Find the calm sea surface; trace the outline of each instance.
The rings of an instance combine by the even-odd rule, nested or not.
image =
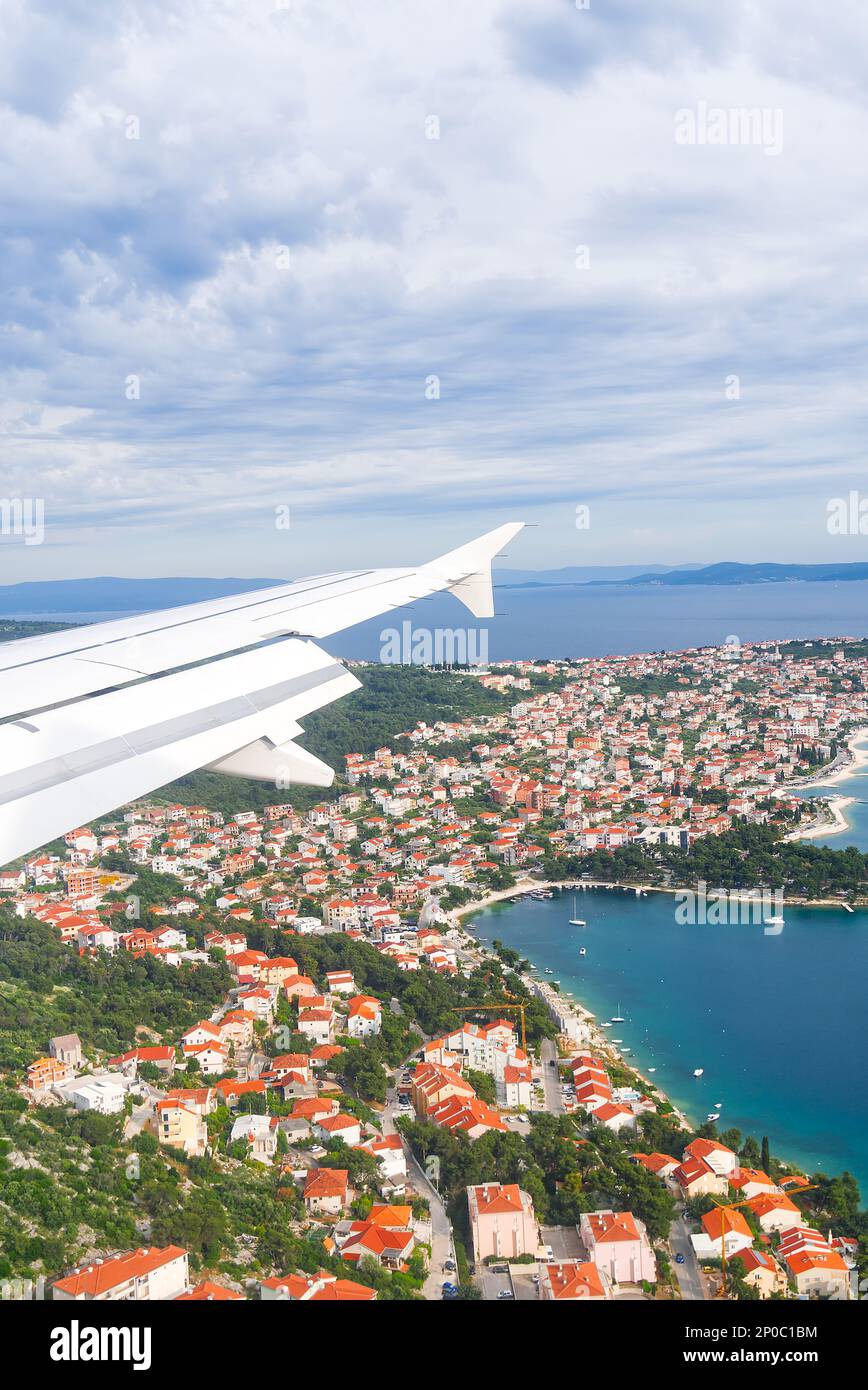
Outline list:
[[[654,1079],[680,1108],[700,1124],[712,1110],[721,1109],[720,1129],[733,1126],[758,1138],[768,1134],[773,1154],[831,1174],[850,1169],[868,1199],[868,1015],[865,1005],[865,982],[868,977],[868,912],[850,914],[838,909],[785,909],[786,926],[779,936],[766,936],[759,925],[680,925],[675,921],[673,895],[653,893],[639,899],[621,889],[579,892],[577,915],[588,920],[585,928],[569,926],[573,895],[495,905],[467,922],[476,936],[500,940],[545,969],[602,1021],[620,1013],[626,1021],[605,1031],[622,1041],[641,1070],[656,1067]],[[696,1067],[705,1068],[702,1079],[691,1075]]]

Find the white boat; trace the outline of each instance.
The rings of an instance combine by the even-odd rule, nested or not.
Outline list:
[[[573,911],[574,915],[569,920],[570,925],[587,925],[586,921],[577,917],[577,898],[574,893]]]
[[[586,949],[585,947],[581,947],[579,951],[580,956],[585,956],[586,954]]]
[[[649,1074],[652,1074],[656,1072],[656,1067],[649,1067],[648,1070]]]
[[[604,1028],[610,1028],[613,1026],[611,1022],[607,1021],[600,1024]]]
[[[625,1021],[624,1016],[620,1015],[620,1003],[618,1003],[618,1011],[615,1015],[611,1016],[611,1021],[614,1023]]]
[[[715,1111],[708,1113],[706,1119],[706,1123],[716,1122],[720,1117],[720,1112]]]
[[[694,1077],[701,1077],[704,1073],[704,1068],[696,1068],[693,1072]]]
[[[613,1043],[620,1044],[623,1040],[619,1038],[613,1038],[612,1041]]]
[[[782,926],[786,924],[782,915],[773,915],[765,919],[764,925],[769,925]]]
[[[841,903],[843,908],[850,913],[854,913],[854,909],[847,903]]]
[[[550,975],[554,973],[552,968],[545,968],[544,974],[545,973]]]

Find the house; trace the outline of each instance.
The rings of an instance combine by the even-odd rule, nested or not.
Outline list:
[[[229,1142],[246,1141],[249,1146],[249,1156],[261,1162],[270,1163],[277,1151],[278,1119],[274,1116],[251,1114],[237,1116],[233,1123]]]
[[[364,1259],[372,1259],[384,1269],[400,1269],[405,1266],[415,1247],[415,1236],[409,1226],[397,1226],[387,1225],[370,1218],[365,1221],[353,1222],[346,1232],[342,1232],[338,1240],[341,1257],[349,1262],[360,1262]]]
[[[307,1037],[314,1044],[320,1045],[332,1042],[335,1019],[335,1013],[330,1007],[300,1009],[298,1019],[297,1031]]]
[[[841,1254],[834,1250],[818,1231],[804,1226],[781,1230],[777,1254],[800,1296],[837,1300],[848,1299],[850,1295],[850,1271]]]
[[[731,1150],[718,1141],[698,1138],[688,1145],[682,1156],[682,1161],[686,1162],[689,1158],[699,1158],[711,1168],[714,1173],[727,1177],[736,1173],[739,1168],[738,1156]]]
[[[110,1060],[107,1066],[135,1075],[142,1064],[152,1065],[164,1073],[170,1073],[175,1069],[176,1061],[175,1048],[170,1044],[135,1048]]]
[[[329,993],[349,996],[354,994],[357,988],[351,971],[342,970],[325,972]]]
[[[531,1109],[533,1095],[533,1084],[531,1066],[525,1063],[524,1065],[506,1065],[496,1078],[498,1103],[510,1109]]]
[[[493,1130],[504,1133],[508,1132],[507,1126],[495,1110],[474,1096],[468,1097],[454,1095],[439,1102],[429,1110],[427,1118],[433,1122],[453,1132],[465,1132],[470,1140],[474,1140]]]
[[[686,1200],[699,1196],[714,1195],[727,1196],[727,1183],[725,1177],[716,1173],[702,1158],[690,1156],[675,1169],[671,1180],[675,1190],[680,1192]]]
[[[565,1262],[541,1264],[539,1272],[539,1296],[541,1300],[567,1301],[611,1299],[613,1295],[608,1276],[592,1262],[564,1261]]]
[[[423,1062],[416,1066],[411,1083],[411,1100],[417,1114],[423,1118],[429,1115],[431,1108],[452,1097],[472,1098],[475,1094],[472,1085],[461,1077],[459,1073],[453,1069],[436,1063]]]
[[[394,1133],[382,1137],[378,1136],[355,1146],[373,1155],[377,1159],[382,1180],[394,1190],[399,1192],[403,1190],[407,1174],[406,1156],[400,1135]]]
[[[190,1291],[179,1295],[175,1301],[245,1301],[244,1295],[208,1280],[203,1280]]]
[[[744,1199],[749,1199],[762,1194],[776,1193],[779,1189],[769,1176],[760,1170],[756,1170],[741,1167],[729,1178],[729,1185],[735,1195]]]
[[[375,1301],[377,1297],[376,1290],[346,1279],[339,1279],[323,1271],[317,1275],[304,1275],[296,1274],[265,1279],[260,1282],[260,1296],[263,1301]]]
[[[85,1265],[53,1283],[53,1300],[98,1301],[158,1301],[175,1299],[189,1288],[187,1251],[176,1246],[139,1249]]]
[[[82,1046],[81,1041],[77,1034],[68,1034],[52,1038],[49,1043],[49,1056],[69,1065],[73,1069],[80,1067],[82,1062]]]
[[[381,1018],[382,1006],[379,1000],[370,996],[358,995],[348,1001],[347,1010],[347,1032],[351,1037],[360,1038],[378,1035],[381,1030],[382,1022]]]
[[[304,1200],[307,1211],[313,1215],[339,1216],[351,1200],[351,1190],[348,1180],[348,1170],[328,1168],[310,1169],[306,1174],[304,1182]]]
[[[649,1154],[637,1153],[632,1154],[633,1160],[640,1163],[648,1171],[665,1181],[671,1179],[680,1165],[679,1160],[670,1155],[658,1152]]]
[[[344,1113],[339,1113],[335,1115],[325,1117],[315,1122],[313,1127],[316,1135],[326,1142],[338,1139],[351,1147],[361,1143],[361,1124],[355,1117]]]
[[[768,1251],[749,1248],[740,1252],[738,1257],[742,1263],[745,1272],[744,1277],[745,1283],[758,1290],[761,1298],[769,1298],[775,1293],[785,1295],[787,1282],[785,1273]]]
[[[606,1273],[612,1284],[655,1282],[657,1277],[655,1259],[644,1224],[628,1212],[615,1213],[611,1210],[605,1209],[592,1213],[583,1213],[580,1220],[579,1232],[590,1259],[600,1270]]]
[[[753,1245],[753,1234],[742,1212],[736,1209],[721,1207],[716,1207],[701,1218],[702,1232],[691,1236],[691,1243],[699,1260],[721,1259],[722,1243],[728,1259]]]
[[[113,1077],[105,1075],[91,1077],[67,1089],[67,1095],[77,1109],[85,1111],[93,1111],[106,1115],[121,1113],[124,1107],[125,1090],[122,1084]]]
[[[632,1134],[636,1129],[636,1118],[629,1105],[606,1102],[592,1109],[592,1121],[596,1124],[601,1124],[613,1132],[627,1131]]]
[[[160,1143],[181,1149],[189,1155],[202,1156],[206,1151],[208,1143],[208,1134],[207,1125],[201,1113],[180,1098],[166,1098],[157,1102],[156,1108],[157,1126],[157,1136]]]
[[[804,1217],[798,1207],[785,1193],[763,1192],[749,1200],[748,1207],[754,1214],[763,1232],[780,1231],[799,1227],[805,1225]]]
[[[28,1067],[26,1087],[35,1095],[40,1095],[50,1090],[53,1086],[73,1079],[74,1075],[73,1069],[69,1063],[52,1058],[36,1058]]]
[[[494,1256],[507,1259],[534,1254],[538,1244],[538,1230],[531,1197],[515,1184],[503,1184],[492,1182],[467,1188],[468,1209],[475,1265],[479,1267],[486,1258]]]

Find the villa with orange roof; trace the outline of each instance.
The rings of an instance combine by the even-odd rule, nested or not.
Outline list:
[[[492,1182],[466,1188],[474,1261],[478,1269],[487,1257],[494,1256],[508,1260],[521,1256],[534,1254],[538,1245],[538,1229],[531,1197],[516,1184],[503,1184]]]
[[[545,1301],[610,1300],[613,1296],[610,1282],[605,1272],[592,1262],[566,1261],[541,1264],[539,1272],[539,1298]]]
[[[657,1278],[656,1261],[644,1224],[629,1212],[616,1213],[609,1208],[592,1213],[582,1213],[580,1220],[579,1232],[590,1260],[607,1275],[612,1284],[638,1284],[644,1281],[655,1283]]]

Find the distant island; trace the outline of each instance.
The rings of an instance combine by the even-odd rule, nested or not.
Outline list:
[[[621,587],[655,586],[662,587],[708,586],[727,587],[788,582],[848,582],[868,580],[868,562],[855,562],[828,564],[798,564],[721,562],[703,567],[684,567],[667,570],[652,569],[629,575],[575,579],[560,579],[536,576],[530,571],[522,581],[508,581],[503,587],[531,588],[570,585],[617,585]]]
[[[0,615],[50,618],[70,614],[76,618],[119,615],[199,602],[292,582],[289,578],[244,578],[188,577],[122,578],[104,576],[92,578],[27,582],[0,586]],[[676,567],[615,565],[573,566],[539,571],[510,569],[494,570],[495,587],[515,589],[586,587],[595,585],[682,587],[699,585],[724,587],[791,582],[843,582],[868,580],[868,562],[825,564],[795,564],[722,562],[710,565],[682,564]]]

